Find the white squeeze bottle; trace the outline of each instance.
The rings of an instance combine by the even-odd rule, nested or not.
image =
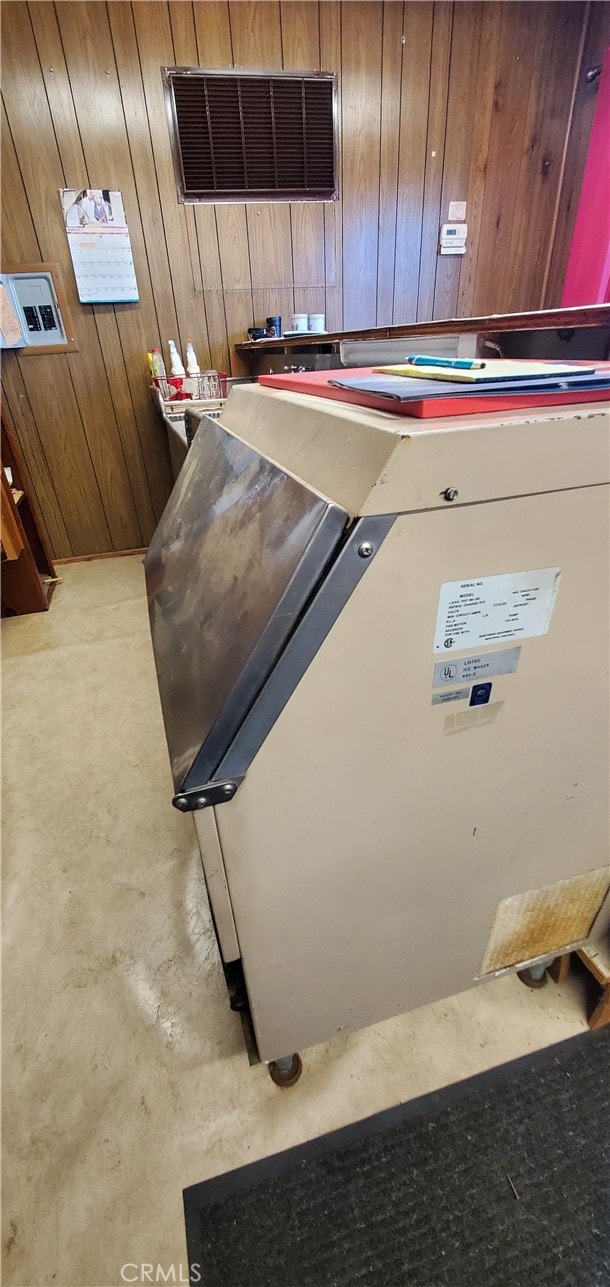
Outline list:
[[[199,378],[200,370],[196,354],[191,339],[188,339],[186,351],[187,365],[187,371],[189,376],[194,377],[185,381],[185,387],[192,397],[196,399],[199,395]]]
[[[171,362],[171,374],[175,376],[183,376],[186,374],[184,366],[174,340],[168,340],[168,345]]]
[[[187,371],[189,375],[197,375],[200,373],[200,369],[195,351],[191,339],[187,339],[187,344],[186,352],[187,360]]]

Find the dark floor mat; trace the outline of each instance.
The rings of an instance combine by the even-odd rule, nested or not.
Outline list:
[[[295,1148],[184,1190],[188,1249],[193,1279],[209,1287],[364,1287],[600,1287],[610,1282],[610,1028],[585,1034]],[[299,1095],[298,1088],[278,1093]]]

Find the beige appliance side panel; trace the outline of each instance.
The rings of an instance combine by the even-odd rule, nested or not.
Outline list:
[[[471,986],[479,973],[499,902],[511,895],[540,888],[604,865],[608,851],[608,489],[601,487],[400,516],[256,757],[235,799],[217,811],[219,833],[261,1057],[268,1060]],[[433,640],[440,585],[447,580],[558,566],[563,572],[549,633],[523,642],[517,672],[495,677],[490,705],[470,709],[466,701],[432,706]]]
[[[449,488],[457,490],[459,504],[608,483],[610,475],[609,431],[610,421],[607,407],[547,408],[544,414],[532,412],[510,417],[490,414],[483,425],[462,425],[460,416],[441,429],[436,420],[428,433],[421,432],[402,437],[361,510],[363,515],[431,508],[445,504],[443,493]]]
[[[211,808],[192,813],[200,850],[205,881],[222,957],[225,963],[239,959],[240,951],[217,828],[215,810]]]
[[[479,415],[423,419],[385,414],[334,401],[251,385],[235,387],[223,409],[222,424],[239,438],[353,514],[371,515],[443,507],[446,503],[443,494],[448,487],[458,489],[459,504],[597,484],[609,481],[610,461],[608,446],[610,419],[607,404],[583,404]]]

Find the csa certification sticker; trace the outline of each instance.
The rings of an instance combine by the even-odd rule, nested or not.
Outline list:
[[[545,635],[549,628],[560,578],[560,568],[546,568],[537,570],[505,574],[444,583],[440,590],[433,650],[435,653],[474,648],[484,645]]]

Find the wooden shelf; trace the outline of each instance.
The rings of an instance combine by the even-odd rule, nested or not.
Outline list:
[[[496,314],[472,318],[456,318],[426,322],[414,322],[403,325],[340,331],[323,334],[308,332],[293,336],[241,342],[235,345],[236,352],[243,354],[274,351],[288,352],[299,347],[315,345],[336,345],[343,340],[363,340],[398,339],[412,335],[435,335],[459,333],[498,332],[549,329],[570,329],[579,327],[610,326],[610,304],[509,314]]]

